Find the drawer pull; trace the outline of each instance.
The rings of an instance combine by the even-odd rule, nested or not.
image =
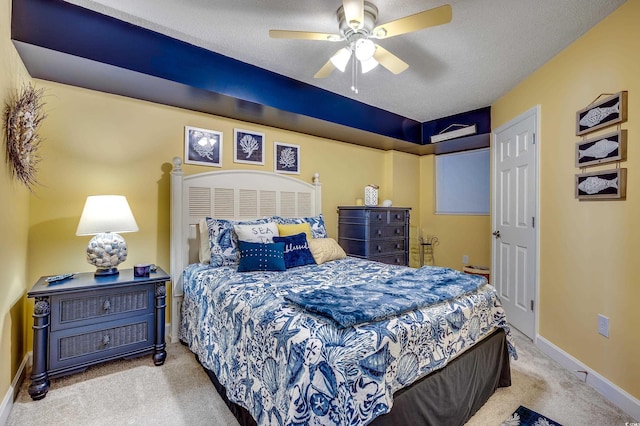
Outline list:
[[[380,214],[378,214],[377,217],[378,220],[382,220],[382,215]]]
[[[402,248],[400,247],[402,246],[398,243],[399,244],[396,244],[395,248],[398,249]]]
[[[397,220],[401,219],[401,215],[400,214],[396,214],[396,219],[399,219]]]
[[[396,229],[395,230],[395,234],[400,234],[401,232],[402,231],[398,228]]]
[[[103,346],[108,346],[110,342],[110,336],[107,334],[105,334],[102,340]]]
[[[106,299],[103,304],[103,309],[108,312],[111,308],[111,304],[109,299]]]
[[[380,229],[377,230],[377,235],[380,236],[382,235],[382,230]]]
[[[382,247],[379,245],[377,245],[376,248],[378,252],[381,252],[382,251]]]

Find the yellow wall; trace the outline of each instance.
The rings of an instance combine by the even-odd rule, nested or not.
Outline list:
[[[490,215],[453,215],[435,214],[435,155],[420,157],[420,180],[421,184],[420,211],[420,225],[427,235],[435,235],[439,242],[434,248],[435,266],[443,266],[460,270],[463,268],[462,257],[467,254],[469,264],[490,267],[491,245],[491,228]]]
[[[0,247],[0,401],[7,392],[23,358],[25,350],[24,346],[25,322],[24,296],[27,285],[25,276],[27,267],[27,242],[29,202],[28,190],[11,178],[11,174],[6,162],[5,142],[2,136],[2,158],[0,162],[0,198],[4,206],[0,211],[0,232],[2,243]],[[0,0],[0,98],[3,110],[5,104],[25,82],[29,83],[30,79],[10,39],[10,28],[11,4],[10,0]]]
[[[640,56],[637,42],[640,38],[640,1],[629,1],[511,91],[492,106],[492,126],[497,128],[537,104],[541,105],[540,164],[540,288],[539,334],[635,397],[640,399],[640,316],[636,305],[640,297],[640,281],[635,263],[640,255],[640,147]],[[602,93],[614,93],[625,89],[629,92],[628,121],[622,124],[622,129],[628,129],[628,160],[619,164],[628,170],[627,201],[578,201],[574,199],[574,175],[581,171],[575,168],[575,143],[582,139],[575,136],[575,113],[593,101]],[[605,338],[597,333],[597,313],[610,317],[610,338]],[[615,163],[587,169],[592,170],[615,168]],[[609,128],[586,137],[608,132]]]

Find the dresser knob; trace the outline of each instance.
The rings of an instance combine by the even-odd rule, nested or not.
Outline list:
[[[396,219],[399,219],[397,220],[401,219],[401,215],[400,214],[396,214]]]
[[[395,248],[398,249],[402,248],[401,247],[400,244],[396,244]]]
[[[379,228],[377,231],[377,235],[380,236],[382,235],[382,232]]]
[[[382,215],[380,214],[378,214],[377,217],[378,220],[382,220]]]
[[[395,234],[400,234],[401,232],[402,231],[398,228],[396,229],[395,230]]]
[[[381,252],[382,250],[381,246],[379,245],[376,247],[378,252]]]
[[[102,340],[103,346],[108,346],[110,342],[110,336],[107,334],[105,334]]]
[[[106,299],[103,304],[103,309],[108,312],[111,308],[110,300],[108,299]]]

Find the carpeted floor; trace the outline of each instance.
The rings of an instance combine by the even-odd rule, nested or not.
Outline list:
[[[114,361],[90,368],[86,372],[53,380],[48,395],[41,401],[32,401],[27,393],[28,380],[22,384],[8,421],[8,426],[48,425],[81,426],[158,425],[201,425],[234,426],[238,424],[216,393],[207,376],[187,348],[179,344],[168,344],[168,358],[163,366],[155,368],[150,356],[129,360]],[[606,426],[623,424],[635,421],[605,399],[593,389],[538,350],[524,335],[513,331],[520,360],[512,361],[512,386],[498,390],[466,425],[473,426],[501,425],[521,404],[566,426],[579,425]]]

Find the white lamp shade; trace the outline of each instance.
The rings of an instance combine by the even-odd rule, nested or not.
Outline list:
[[[342,48],[331,57],[330,59],[334,66],[342,72],[344,72],[352,54],[351,50],[345,47],[346,48]]]
[[[108,232],[121,233],[138,231],[139,229],[125,196],[115,195],[88,196],[76,231],[76,236],[91,235]]]
[[[366,60],[360,61],[361,65],[361,69],[363,74],[368,72],[375,68],[378,65],[378,61],[372,57]]]

